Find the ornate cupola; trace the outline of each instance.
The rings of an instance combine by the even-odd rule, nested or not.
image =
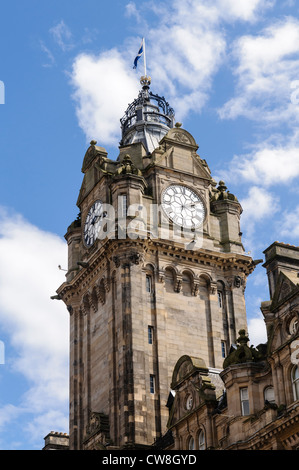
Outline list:
[[[121,147],[140,142],[143,144],[147,152],[150,153],[158,147],[161,140],[174,125],[174,111],[169,105],[165,98],[154,94],[149,90],[151,79],[149,76],[142,76],[140,81],[142,88],[138,96],[128,107],[124,115],[120,121],[121,122],[122,138],[120,144]]]

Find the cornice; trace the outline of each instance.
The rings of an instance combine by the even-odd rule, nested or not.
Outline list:
[[[58,288],[57,293],[62,298],[67,295],[71,291],[74,295],[74,292],[88,287],[94,278],[100,274],[100,272],[106,269],[108,264],[113,262],[112,267],[116,269],[121,265],[123,260],[127,264],[138,264],[142,260],[134,258],[134,254],[139,253],[150,252],[157,253],[161,256],[169,257],[171,262],[190,262],[197,266],[204,266],[217,267],[225,271],[229,271],[234,269],[244,273],[247,277],[253,271],[255,267],[251,258],[245,255],[228,253],[223,253],[202,249],[194,251],[188,250],[174,242],[164,240],[142,239],[132,240],[124,239],[126,240],[109,239],[88,259],[86,255],[82,262],[87,263],[87,267],[78,267],[78,272],[70,282],[65,282]],[[117,254],[125,254],[125,260],[120,259],[118,264],[114,259]]]

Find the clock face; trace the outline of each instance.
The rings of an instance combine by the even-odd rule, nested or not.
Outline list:
[[[193,402],[193,396],[190,394],[189,394],[186,399],[186,408],[189,412],[192,408]]]
[[[297,316],[296,316],[292,318],[289,324],[289,333],[292,335],[296,333],[298,326],[298,320]]]
[[[176,224],[185,228],[194,229],[200,226],[203,222],[205,215],[205,210],[204,205],[201,199],[194,191],[187,187],[182,185],[171,185],[165,189],[162,195],[162,206],[164,211],[171,220]]]
[[[97,238],[100,229],[102,224],[103,216],[103,205],[101,201],[97,199],[90,208],[87,215],[85,220],[84,231],[84,242],[87,247],[92,246]]]

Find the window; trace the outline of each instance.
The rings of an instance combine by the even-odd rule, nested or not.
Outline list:
[[[225,341],[221,341],[221,350],[222,358],[225,358],[226,356],[226,348]]]
[[[242,415],[245,416],[249,415],[249,402],[248,393],[248,389],[247,387],[245,388],[241,388],[240,391],[241,409]]]
[[[152,326],[148,326],[148,344],[153,344],[153,328]]]
[[[119,213],[119,217],[123,218],[126,217],[127,213],[127,196],[125,195],[121,195],[119,196],[118,207]]]
[[[182,284],[182,291],[183,295],[187,296],[191,296],[192,292],[191,285],[192,285],[192,281],[191,276],[187,273],[183,273]]]
[[[146,291],[147,293],[151,293],[152,291],[152,277],[150,275],[146,275]]]
[[[291,376],[293,388],[294,400],[298,400],[299,398],[299,370],[298,366],[295,366],[292,370],[292,374]]]
[[[155,377],[154,375],[150,375],[150,393],[154,394],[155,392]]]
[[[189,440],[188,448],[189,450],[193,450],[195,449],[195,445],[193,437],[192,436]]]
[[[218,304],[221,309],[223,305],[223,296],[221,291],[217,291],[218,300]]]
[[[267,401],[269,403],[275,403],[274,388],[271,386],[270,386],[266,388],[264,392],[264,398],[265,402]]]
[[[205,441],[204,432],[202,431],[200,431],[198,438],[198,445],[199,445],[198,449],[201,450],[205,450]]]

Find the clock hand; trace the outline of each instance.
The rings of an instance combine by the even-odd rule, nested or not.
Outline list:
[[[96,215],[91,222],[92,226],[93,224],[94,226],[100,217],[99,215]]]

